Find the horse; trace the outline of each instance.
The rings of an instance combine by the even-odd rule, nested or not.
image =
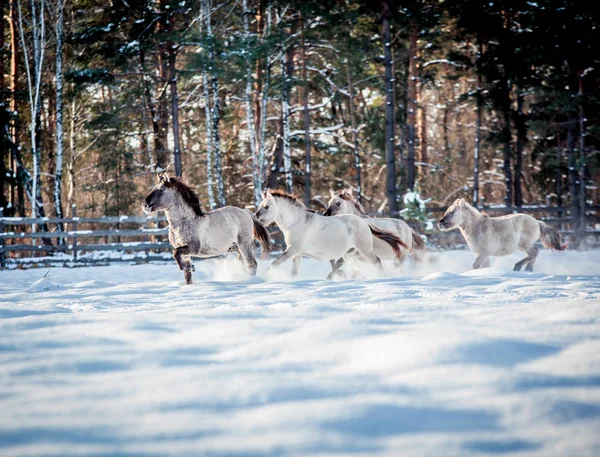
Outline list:
[[[543,222],[524,214],[514,214],[497,217],[491,217],[484,213],[481,213],[463,198],[454,201],[439,222],[438,227],[443,231],[459,228],[471,251],[478,255],[472,267],[476,269],[489,266],[489,256],[506,256],[519,249],[526,253],[526,257],[514,265],[514,271],[520,271],[525,264],[526,271],[533,271],[533,266],[539,251],[538,247],[533,244],[540,238],[544,247],[556,251],[563,251],[567,248],[567,244],[563,244],[563,239],[560,233]]]
[[[403,241],[394,234],[372,227],[362,218],[352,215],[344,215],[325,217],[308,209],[298,197],[279,190],[268,190],[262,193],[262,200],[255,214],[265,226],[275,222],[283,232],[287,248],[272,264],[271,268],[279,266],[291,258],[293,262],[291,275],[296,275],[303,255],[319,260],[330,260],[333,269],[326,279],[332,279],[343,263],[335,260],[358,256],[376,266],[379,271],[383,271],[381,261],[373,250],[373,237],[385,241],[397,255],[401,255],[401,247],[407,248]]]
[[[169,225],[169,240],[174,249],[173,255],[179,267],[183,271],[186,284],[191,284],[194,268],[191,262],[191,257],[209,258],[236,251],[251,275],[256,275],[257,262],[254,256],[254,238],[260,242],[264,255],[270,251],[271,242],[267,230],[249,210],[228,206],[204,213],[201,208],[199,199],[191,187],[181,179],[163,174],[159,176],[159,182],[145,199],[141,209],[147,214],[164,209]]]
[[[424,255],[425,243],[419,234],[412,229],[402,219],[388,218],[371,218],[366,212],[361,204],[354,196],[351,188],[347,188],[337,192],[330,190],[331,199],[329,200],[327,208],[323,215],[328,216],[344,214],[351,214],[356,215],[366,220],[370,226],[373,226],[380,230],[391,232],[400,238],[407,247],[407,250],[402,252],[398,257],[388,244],[378,239],[374,240],[374,247],[376,255],[382,260],[393,260],[397,266],[401,266],[405,260],[409,252],[415,261],[422,261]]]

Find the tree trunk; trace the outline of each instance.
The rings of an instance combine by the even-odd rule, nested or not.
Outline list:
[[[394,98],[394,78],[392,68],[392,57],[390,31],[390,6],[389,1],[383,1],[383,26],[384,57],[385,75],[386,105],[386,134],[385,138],[386,150],[386,164],[387,168],[386,181],[386,192],[389,214],[393,216],[397,216],[397,200],[396,177],[395,150],[395,121]]]
[[[257,133],[254,118],[252,103],[253,94],[252,89],[252,70],[253,68],[251,54],[251,37],[249,25],[249,15],[250,13],[248,9],[247,0],[243,0],[242,4],[243,12],[243,23],[247,49],[246,62],[246,82],[245,95],[246,119],[248,139],[251,155],[252,171],[253,191],[254,203],[257,208],[261,200],[259,181],[260,177],[260,165],[258,161],[257,150]]]
[[[562,161],[562,140],[559,130],[556,133],[557,140],[556,153],[556,188],[557,202],[557,206],[561,207],[563,203],[562,198]],[[561,212],[557,214],[559,218],[563,218],[563,213]]]
[[[5,188],[7,183],[6,163],[9,156],[9,149],[7,146],[8,139],[6,136],[9,129],[9,117],[4,102],[0,108],[1,111],[0,116],[0,210],[6,214],[7,200],[5,192]],[[4,60],[5,54],[4,31],[4,14],[5,4],[4,0],[0,0],[0,88],[0,94],[3,102],[5,88],[4,85],[5,64]]]
[[[210,138],[212,142],[212,151],[214,155],[214,175],[217,185],[217,204],[221,207],[226,205],[225,191],[222,168],[222,161],[220,141],[219,126],[221,115],[219,92],[219,83],[215,73],[207,73],[207,79],[210,78],[210,89],[212,90],[213,104],[212,110],[210,110],[210,116],[206,120],[210,128]],[[209,0],[202,0],[202,9],[205,17],[206,37],[209,42],[208,59],[210,68],[214,69],[216,64],[214,51],[212,43],[213,37],[211,22],[211,8]],[[208,87],[206,85],[206,97],[210,98]],[[212,181],[208,184],[212,187]]]
[[[203,70],[203,83],[204,87],[205,109],[206,139],[206,156],[207,186],[207,191],[210,209],[214,209],[216,206],[214,198],[213,183],[213,167],[212,163],[213,155],[212,130],[212,118],[210,106],[210,88],[208,78],[208,74],[206,70]]]
[[[175,45],[171,42],[167,42],[167,46],[169,55],[169,82],[171,93],[172,126],[173,130],[174,154],[175,173],[177,177],[182,177],[182,165],[179,123],[179,112],[177,86],[176,53]]]
[[[285,177],[286,191],[291,193],[293,190],[293,179],[291,157],[290,135],[291,109],[290,104],[291,80],[294,69],[294,46],[290,45],[286,52],[282,52],[280,61],[283,78],[281,93],[282,127],[282,152]],[[291,36],[295,31],[295,23],[293,23],[290,32]]]
[[[578,231],[580,222],[579,186],[578,188],[579,178],[577,168],[577,162],[575,142],[576,119],[574,113],[570,111],[568,115],[567,132],[567,150],[568,180],[570,199],[570,208],[572,224],[572,229],[576,234],[576,238],[575,243],[578,244],[580,240]]]
[[[68,207],[72,212],[74,205],[74,197],[76,181],[75,180],[75,168],[77,156],[76,141],[75,128],[77,121],[75,97],[71,103],[71,119],[69,135],[69,140],[70,158],[68,166],[68,186],[67,203]],[[70,217],[74,217],[72,213]]]
[[[274,189],[278,187],[278,176],[283,164],[283,114],[279,121],[279,129],[277,138],[271,166],[270,171],[267,182],[268,187]]]
[[[361,163],[359,151],[358,131],[355,111],[354,96],[354,91],[351,72],[349,63],[347,60],[346,65],[349,97],[348,98],[349,113],[352,132],[353,145],[354,167],[355,165],[356,183],[357,188],[356,197],[360,203],[362,201],[361,169]]]
[[[214,197],[213,182],[213,151],[212,128],[212,117],[211,110],[209,76],[207,68],[207,64],[205,61],[202,73],[203,78],[204,96],[205,107],[206,153],[207,191],[209,202],[209,206],[212,211],[216,206]],[[210,29],[210,20],[211,12],[208,4],[208,0],[202,0],[201,5],[201,16],[199,22],[201,29],[205,27],[207,36]]]
[[[517,110],[515,119],[516,137],[514,176],[514,203],[517,208],[520,208],[523,204],[522,199],[521,178],[523,162],[523,150],[526,139],[526,123],[523,111],[524,97],[524,93],[519,93],[517,97]]]
[[[474,181],[473,188],[473,206],[478,209],[479,203],[479,178],[481,135],[482,109],[483,105],[481,84],[482,84],[481,76],[478,72],[477,78],[476,111],[475,143],[474,150],[474,166],[473,177]]]
[[[419,149],[420,153],[419,160],[422,164],[419,168],[422,180],[426,173],[427,168],[425,164],[429,161],[428,155],[427,126],[427,108],[425,104],[421,102],[419,113],[420,111],[420,126],[419,145]]]
[[[19,122],[19,116],[15,116],[11,130],[10,129],[13,145],[13,153],[11,158],[13,175],[16,183],[16,198],[15,198],[13,189],[11,201],[15,207],[15,213],[22,217],[25,217],[25,196],[24,188],[29,179],[24,175],[18,164],[23,163],[20,159],[20,150],[19,145],[20,141]],[[19,59],[18,25],[17,8],[17,0],[10,0],[10,21],[11,47],[10,89],[11,93],[10,108],[13,113],[18,113],[19,107],[17,93],[19,89],[18,83]]]
[[[158,69],[158,104],[157,121],[159,126],[158,137],[156,144],[155,158],[156,162],[155,169],[158,171],[166,171],[170,162],[170,152],[168,146],[168,120],[169,114],[166,87],[169,82],[169,51],[165,42],[162,40],[158,47],[158,57],[157,61]],[[170,33],[171,28],[167,12],[168,0],[159,0],[159,18],[157,28],[159,34],[166,35]]]
[[[63,57],[64,35],[64,0],[57,0],[56,49],[56,161],[54,183],[54,202],[56,217],[63,218],[62,191],[63,155],[64,155],[63,104]],[[58,226],[60,231],[64,231],[64,227],[61,222]]]
[[[304,191],[304,203],[308,206],[310,202],[311,188],[311,151],[309,106],[308,108],[309,99],[308,94],[309,90],[307,74],[306,52],[304,22],[302,13],[300,13],[300,29],[302,69],[302,76],[304,85],[303,90],[303,117],[305,140],[305,168]]]
[[[415,154],[416,132],[417,89],[417,82],[418,78],[417,67],[417,43],[418,29],[417,24],[412,18],[410,22],[409,53],[407,95],[407,187],[410,191],[414,190],[415,178]]]
[[[263,62],[259,54],[255,59],[254,64],[255,72],[254,87],[252,97],[252,101],[254,105],[255,114],[254,118],[256,147],[257,155],[260,148],[260,129],[262,124],[263,114],[263,107],[261,101],[261,95],[263,88]],[[257,0],[255,17],[256,25],[256,30],[255,34],[256,40],[256,47],[262,48],[264,44],[265,14],[264,15],[265,0]],[[247,0],[244,0],[248,14],[250,14],[250,10],[247,9]],[[246,35],[250,36],[249,29]],[[246,29],[246,22],[243,27]]]
[[[142,48],[139,55],[140,59],[140,70],[144,75],[142,76],[144,83],[144,87],[143,89],[147,107],[150,114],[153,132],[153,148],[152,159],[150,162],[150,170],[152,174],[156,171],[157,159],[164,147],[161,137],[159,121],[156,105],[153,100],[148,79],[145,75],[146,70],[145,63],[145,50]]]
[[[503,83],[503,91],[501,105],[503,120],[502,132],[503,154],[503,170],[505,181],[505,192],[504,203],[507,208],[512,208],[513,202],[513,181],[511,163],[512,149],[511,110],[510,87],[509,81],[505,80]]]
[[[448,172],[451,172],[453,167],[452,156],[452,150],[450,146],[449,137],[448,119],[449,115],[449,107],[448,100],[446,100],[443,110],[442,126],[443,134],[443,143],[444,155]]]
[[[218,204],[221,208],[226,205],[225,191],[222,167],[222,160],[220,142],[219,126],[221,115],[219,93],[219,84],[217,78],[213,74],[212,79],[213,102],[212,117],[212,135],[214,151],[215,172],[217,184],[217,198]]]
[[[581,69],[578,72],[578,93],[577,100],[578,108],[579,140],[579,150],[581,167],[580,168],[580,181],[579,200],[580,206],[579,215],[580,219],[579,228],[580,233],[579,236],[580,240],[584,240],[586,229],[586,164],[585,141],[585,121],[583,104],[584,100],[583,78]]]
[[[41,109],[41,96],[42,68],[44,59],[45,43],[45,19],[44,15],[45,9],[44,0],[37,7],[35,2],[31,2],[31,16],[33,48],[32,64],[30,64],[29,50],[25,38],[24,24],[20,1],[17,1],[20,34],[28,85],[28,92],[30,108],[30,123],[29,128],[32,154],[33,172],[31,191],[29,197],[31,204],[31,217],[43,217],[44,213],[41,198],[40,171]]]
[[[268,112],[268,95],[270,84],[271,67],[270,60],[270,55],[266,55],[266,65],[264,75],[264,83],[262,87],[261,96],[260,124],[259,129],[258,153],[259,171],[259,193],[261,193],[265,175],[265,147],[266,123]],[[270,4],[267,8],[267,19],[266,36],[270,35],[271,27],[271,7]]]

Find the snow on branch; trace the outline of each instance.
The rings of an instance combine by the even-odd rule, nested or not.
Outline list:
[[[428,66],[436,64],[446,64],[455,66],[461,68],[463,68],[467,67],[463,64],[447,60],[448,59],[438,59],[430,61],[429,61],[425,63],[421,66],[421,68],[425,68]]]
[[[313,105],[308,105],[308,110],[310,111],[322,108],[328,105],[334,97],[335,95],[335,91],[328,99],[323,102],[319,104]],[[292,108],[290,111],[292,114],[299,111],[303,110],[305,108],[302,106],[297,106],[299,107]]]
[[[332,134],[330,133],[338,130],[344,127],[344,123],[341,123],[336,125],[327,127],[323,127],[319,129],[311,129],[310,132],[311,135],[328,134]],[[290,132],[290,137],[292,137],[305,134],[305,130],[295,130]]]

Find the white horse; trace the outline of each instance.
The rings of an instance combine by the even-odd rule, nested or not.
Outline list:
[[[307,209],[297,197],[278,190],[268,190],[262,194],[263,199],[256,213],[256,217],[267,226],[275,221],[283,233],[287,248],[270,266],[277,267],[289,259],[293,260],[292,274],[296,275],[303,255],[319,260],[330,260],[333,268],[327,279],[331,279],[341,266],[343,262],[335,262],[336,259],[346,259],[358,255],[360,259],[365,259],[382,271],[381,262],[373,250],[373,242],[374,236],[384,241],[399,255],[401,247],[407,248],[397,236],[370,226],[364,219],[353,215],[343,215],[331,217],[325,217]]]
[[[540,238],[544,247],[561,252],[568,246],[563,241],[561,234],[543,222],[537,220],[531,216],[523,214],[514,214],[498,217],[490,217],[484,213],[481,213],[462,198],[456,200],[448,209],[438,224],[441,230],[459,229],[464,237],[471,251],[475,253],[477,257],[473,265],[474,270],[489,265],[489,256],[506,256],[519,249],[527,254],[525,258],[514,265],[514,271],[519,271],[526,264],[526,271],[532,271],[539,249],[533,244]]]
[[[191,256],[204,258],[217,256],[232,251],[237,251],[240,258],[244,260],[247,268],[252,275],[256,274],[257,264],[254,255],[254,238],[261,243],[263,252],[268,253],[270,249],[270,238],[266,229],[249,210],[228,206],[208,212],[202,211],[198,197],[190,186],[178,178],[160,175],[160,182],[144,200],[143,211],[147,214],[164,209],[169,225],[169,240],[174,249],[173,255],[179,267],[184,273],[186,284],[191,284],[193,267],[190,260]]]
[[[382,260],[393,260],[398,266],[402,265],[409,251],[415,261],[420,261],[423,259],[425,244],[422,238],[401,219],[389,218],[370,218],[360,203],[354,196],[350,187],[337,192],[330,190],[331,198],[328,203],[328,206],[323,215],[327,216],[345,214],[352,214],[364,218],[369,224],[381,230],[388,231],[398,236],[408,248],[404,251],[397,257],[395,253],[388,245],[377,238],[374,242],[374,247],[376,255]]]

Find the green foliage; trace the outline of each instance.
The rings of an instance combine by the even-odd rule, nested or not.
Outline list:
[[[400,211],[401,217],[405,220],[417,223],[427,230],[433,230],[433,220],[429,218],[427,211],[427,205],[432,199],[424,199],[421,195],[417,188],[415,191],[407,191],[403,196],[404,208]]]

